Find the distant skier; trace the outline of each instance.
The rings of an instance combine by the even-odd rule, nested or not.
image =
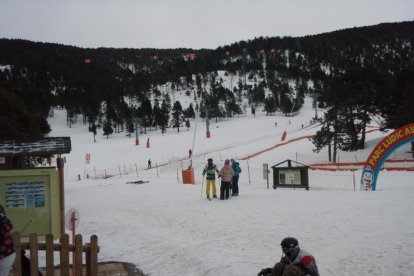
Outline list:
[[[232,179],[232,183],[231,188],[232,192],[232,196],[238,196],[239,190],[238,182],[239,178],[239,174],[241,173],[241,169],[239,163],[233,159],[231,159],[231,166],[234,172],[234,175]]]
[[[214,199],[215,198],[217,198],[216,181],[215,182],[216,177],[216,173],[219,174],[219,171],[217,167],[213,162],[213,160],[212,158],[208,158],[208,162],[204,169],[202,173],[203,177],[207,174],[206,179],[207,179],[206,188],[206,193],[207,199],[210,199],[210,187],[212,187],[212,191]]]
[[[229,199],[230,194],[229,190],[232,183],[232,179],[234,175],[234,171],[230,165],[230,160],[226,159],[224,165],[224,167],[220,169],[219,176],[221,177],[220,196],[220,200]]]
[[[151,169],[152,166],[150,165],[152,164],[150,158],[148,161],[148,169]]]
[[[259,272],[258,276],[307,276],[319,276],[318,268],[316,264],[315,258],[305,250],[299,248],[298,240],[292,237],[288,237],[283,239],[281,243],[282,250],[284,254],[279,262],[275,264],[274,268],[269,268],[263,269]]]

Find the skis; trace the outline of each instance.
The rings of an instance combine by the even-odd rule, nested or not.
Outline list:
[[[212,201],[212,198],[209,197],[207,197],[207,200]],[[214,197],[213,198],[217,199],[218,199],[220,198]]]

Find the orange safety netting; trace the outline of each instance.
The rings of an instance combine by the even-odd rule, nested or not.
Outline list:
[[[288,144],[292,142],[298,141],[304,139],[308,139],[313,137],[313,135],[307,135],[309,136],[304,136],[292,139],[282,143],[277,144],[271,147],[257,152],[241,158],[238,159],[241,160],[247,160],[263,153],[274,149],[280,146]]]

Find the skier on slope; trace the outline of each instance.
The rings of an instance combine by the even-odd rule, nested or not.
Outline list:
[[[284,254],[279,262],[275,264],[273,268],[267,268],[263,269],[259,272],[258,276],[319,276],[318,268],[314,257],[306,251],[302,249],[300,249],[299,245],[298,240],[292,237],[288,237],[283,239],[281,243],[282,250]]]
[[[206,193],[207,199],[210,199],[210,187],[212,187],[213,197],[216,198],[217,198],[216,182],[215,181],[216,177],[216,173],[219,174],[219,171],[217,167],[213,162],[213,159],[209,157],[208,162],[204,169],[202,173],[203,177],[207,174],[206,178],[207,180],[206,189]]]

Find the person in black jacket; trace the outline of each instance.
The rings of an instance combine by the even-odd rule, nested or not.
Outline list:
[[[233,159],[231,159],[231,165],[233,169],[234,173],[234,175],[232,179],[232,184],[231,188],[232,192],[232,196],[238,196],[239,192],[239,188],[238,184],[239,178],[239,174],[241,173],[241,169],[239,163]]]

